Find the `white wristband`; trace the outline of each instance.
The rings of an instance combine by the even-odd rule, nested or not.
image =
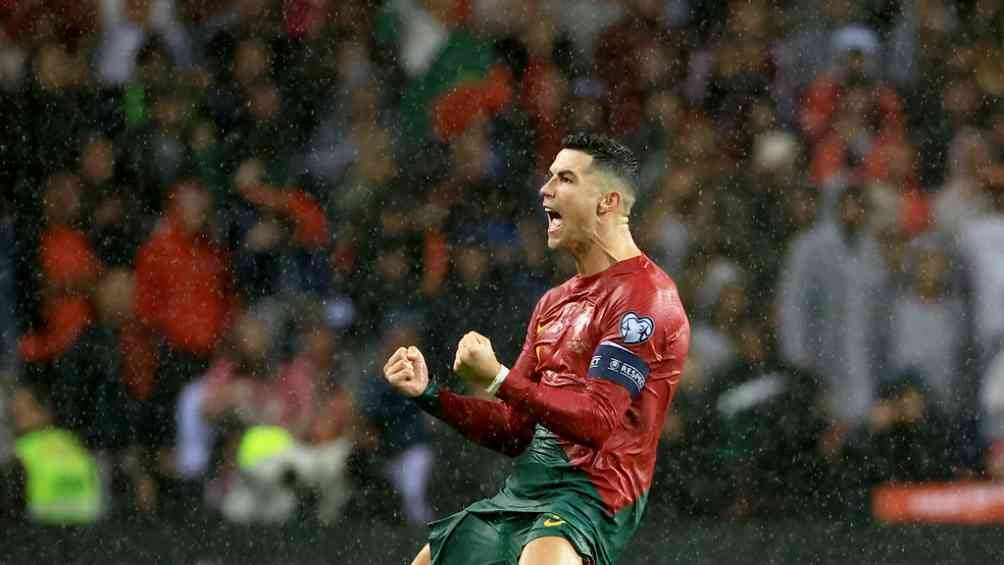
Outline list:
[[[499,389],[509,373],[509,369],[503,365],[501,365],[499,370],[493,381],[490,386],[486,389],[489,394],[493,396],[497,393],[498,389]]]

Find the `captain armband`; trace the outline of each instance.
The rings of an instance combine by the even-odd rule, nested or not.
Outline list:
[[[628,390],[632,398],[636,398],[644,387],[650,372],[649,366],[638,356],[630,350],[612,342],[604,341],[596,349],[590,361],[588,375],[593,378],[603,378],[619,384]]]

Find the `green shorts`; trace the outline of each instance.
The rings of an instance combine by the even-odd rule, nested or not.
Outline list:
[[[593,563],[591,544],[583,531],[572,522],[556,512],[511,511],[484,511],[476,509],[476,505],[430,524],[429,541],[433,565],[490,565],[499,564],[516,565],[524,547],[536,538],[559,535],[569,541],[586,563]]]

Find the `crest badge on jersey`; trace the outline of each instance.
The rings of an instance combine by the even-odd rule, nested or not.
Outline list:
[[[654,331],[654,321],[649,317],[641,317],[633,312],[628,312],[621,317],[620,324],[620,335],[625,344],[636,344],[641,343],[648,339]]]

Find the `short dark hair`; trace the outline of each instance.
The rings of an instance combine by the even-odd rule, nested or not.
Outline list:
[[[639,162],[633,151],[623,144],[605,135],[592,133],[573,133],[562,139],[562,148],[581,151],[592,156],[594,165],[602,168],[612,173],[624,181],[632,191],[637,192],[639,184]]]

